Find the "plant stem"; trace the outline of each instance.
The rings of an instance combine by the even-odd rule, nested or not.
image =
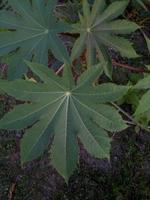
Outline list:
[[[134,71],[138,73],[145,73],[150,74],[150,70],[143,69],[141,68],[137,68],[126,64],[118,63],[117,61],[113,60],[112,59],[112,64],[116,66],[117,67],[119,67],[127,69],[131,71]],[[62,65],[56,72],[56,74],[58,74],[62,71],[64,66]]]
[[[147,129],[144,127],[139,123],[130,115],[126,112],[120,107],[115,103],[113,102],[110,103],[120,112],[129,119],[131,120],[131,122],[127,122],[131,124],[132,122],[132,125],[135,125],[148,132],[150,132],[150,129]]]
[[[64,67],[64,63],[55,73],[56,75],[60,75],[58,74],[61,73]]]
[[[141,68],[136,68],[132,66],[125,64],[119,63],[114,60],[113,59],[112,64],[115,65],[117,67],[121,67],[126,69],[140,73],[146,73],[150,74],[150,70],[146,70]]]
[[[130,121],[124,120],[125,123],[131,125],[136,125],[134,122]]]

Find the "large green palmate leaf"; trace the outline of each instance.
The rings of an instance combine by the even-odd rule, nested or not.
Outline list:
[[[91,10],[87,0],[83,0],[83,15],[79,15],[81,21],[77,24],[73,25],[74,31],[75,32],[80,34],[79,38],[76,41],[72,50],[72,60],[76,59],[86,48],[87,54],[87,62],[89,66],[95,64],[96,59],[103,61],[107,61],[107,65],[104,69],[105,74],[109,77],[111,77],[112,73],[111,59],[108,53],[108,47],[112,47],[115,50],[120,52],[122,56],[125,56],[129,58],[133,58],[138,57],[130,42],[126,39],[118,35],[129,34],[139,28],[139,26],[133,22],[121,19],[115,19],[123,13],[128,4],[128,0],[118,1],[114,2],[107,7],[105,0],[95,0]]]
[[[16,56],[9,60],[10,64],[8,74],[8,78],[12,79],[20,77],[24,73],[25,73],[27,69],[26,65],[22,62],[23,60],[22,58],[28,59],[33,59],[40,63],[44,64],[48,64],[48,50],[50,49],[51,51],[57,59],[63,62],[69,62],[68,54],[66,49],[58,36],[58,33],[64,32],[68,30],[68,25],[61,21],[61,22],[57,20],[53,13],[53,11],[57,3],[57,0],[50,0],[46,2],[42,0],[35,0],[31,2],[30,0],[20,0],[22,1],[14,0],[9,0],[8,2],[14,10],[13,11],[3,10],[0,11],[0,28],[4,28],[9,31],[0,32],[0,56],[3,56],[19,48],[19,51]]]
[[[118,86],[112,83],[103,84],[95,86],[93,85],[93,81],[98,78],[98,76],[101,72],[101,66],[92,67],[83,74],[77,84],[74,83],[71,71],[68,65],[65,66],[63,77],[57,77],[52,71],[40,64],[27,62],[30,69],[40,78],[42,82],[36,83],[30,81],[20,80],[10,81],[0,80],[0,88],[8,94],[20,100],[24,100],[25,104],[18,105],[10,112],[6,114],[0,122],[0,128],[3,129],[14,130],[26,128],[26,132],[21,142],[21,157],[22,163],[29,161],[36,158],[42,154],[50,142],[50,138],[54,137],[51,149],[51,156],[52,164],[65,179],[67,181],[75,168],[78,160],[78,149],[77,138],[79,138],[88,152],[93,156],[100,158],[109,158],[110,144],[111,140],[108,136],[108,132],[115,132],[123,130],[127,127],[116,109],[109,105],[109,102],[115,101],[122,97],[127,92],[128,88],[125,86]]]

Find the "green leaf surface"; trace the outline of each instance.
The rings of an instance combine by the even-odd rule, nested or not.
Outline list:
[[[117,51],[120,52],[123,57],[134,58],[138,57],[130,41],[117,35],[130,34],[139,28],[139,26],[133,22],[127,20],[121,19],[116,18],[123,14],[129,2],[129,1],[125,0],[121,1],[116,1],[107,6],[105,0],[98,0],[100,1],[95,0],[89,12],[88,0],[84,0],[83,9],[83,15],[84,16],[80,15],[80,22],[78,26],[74,26],[74,32],[81,34],[74,44],[71,55],[71,59],[72,61],[80,56],[80,55],[86,48],[86,55],[87,65],[89,66],[97,64],[97,62],[102,61],[107,61],[107,65],[104,69],[105,74],[111,79],[112,73],[112,66],[111,59],[108,52],[108,48],[112,48]],[[98,55],[96,58],[96,52]]]
[[[27,62],[30,69],[41,79],[42,83],[36,83],[26,80],[7,81],[3,80],[0,81],[0,88],[8,94],[20,100],[25,100],[24,104],[15,106],[13,110],[7,113],[0,121],[0,128],[12,130],[21,129],[26,129],[26,133],[21,141],[21,159],[22,163],[29,161],[36,158],[41,155],[48,146],[51,138],[54,138],[51,149],[51,161],[53,165],[57,170],[65,179],[67,181],[74,170],[78,161],[78,147],[77,138],[81,141],[90,154],[98,158],[109,158],[110,144],[111,140],[108,135],[108,132],[119,132],[127,127],[123,120],[117,111],[107,103],[115,101],[122,97],[128,91],[128,87],[124,86],[118,86],[112,83],[97,85],[92,84],[102,72],[102,66],[98,65],[89,69],[81,76],[76,85],[73,80],[70,65],[65,65],[64,72],[62,78],[58,77],[49,69],[40,64]]]
[[[150,55],[150,40],[146,35],[145,33],[144,35],[147,45],[149,52]]]
[[[146,76],[142,79],[138,81],[138,82],[134,87],[134,89],[140,89],[147,90],[140,100],[136,110],[134,114],[137,119],[139,119],[143,114],[147,114],[146,115],[148,118],[149,121],[150,117],[150,90],[147,89],[150,89],[150,76],[148,75]]]
[[[132,7],[133,5],[133,9],[134,7],[138,8],[142,7],[141,8],[145,9],[145,11],[149,11],[146,5],[148,3],[150,3],[150,0],[131,0],[132,5],[131,3]],[[117,1],[115,0],[111,0],[111,2]]]
[[[148,74],[148,76],[140,80],[134,87],[136,89],[149,89],[150,87],[150,77]]]
[[[133,114],[137,117],[142,114],[150,111],[150,91],[149,91],[145,93],[141,99],[135,113]]]
[[[147,12],[148,10],[148,9],[146,5],[146,3],[150,3],[150,0],[132,0],[134,6],[135,5],[140,6],[146,10]]]
[[[48,50],[50,50],[59,61],[70,63],[69,59],[68,54],[66,49],[62,43],[58,35],[60,33],[67,31],[69,26],[62,22],[58,21],[54,15],[53,11],[56,5],[57,1],[48,1],[48,3],[44,3],[44,1],[40,0],[34,0],[31,5],[31,1],[27,0],[20,0],[22,1],[14,0],[9,0],[9,4],[11,5],[15,12],[11,11],[0,10],[0,28],[4,28],[10,31],[0,32],[0,56],[6,55],[12,51],[17,50],[15,49],[20,48],[20,55],[14,63],[10,62],[11,69],[9,73],[9,79],[14,79],[22,76],[26,72],[27,68],[23,62],[23,58],[30,60],[32,56],[35,61],[45,64],[49,63],[48,62]]]

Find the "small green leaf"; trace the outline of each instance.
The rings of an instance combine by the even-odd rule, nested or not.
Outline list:
[[[148,74],[148,76],[138,82],[134,87],[136,89],[149,89],[150,87],[150,77]]]
[[[146,112],[150,111],[150,91],[149,91],[145,93],[141,99],[138,106],[134,115],[137,117],[142,114]]]
[[[85,32],[84,34],[83,34],[75,41],[71,54],[71,59],[72,61],[79,57],[83,51],[85,47],[86,39],[87,36]]]
[[[145,33],[144,35],[147,45],[149,52],[150,55],[150,40],[146,35]]]
[[[100,16],[100,18],[95,21],[94,26],[98,26],[99,25],[105,21],[110,21],[116,18],[122,14],[126,8],[129,2],[128,0],[125,0],[121,1],[116,1],[108,6]]]

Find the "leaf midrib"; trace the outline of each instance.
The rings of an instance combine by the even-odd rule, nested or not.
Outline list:
[[[19,121],[21,120],[25,120],[23,119],[27,118],[33,114],[37,113],[47,107],[51,105],[52,104],[56,103],[58,101],[64,96],[66,95],[62,95],[62,96],[58,98],[51,102],[50,102],[47,104],[46,105],[44,104],[45,105],[39,108],[35,111],[34,109],[34,111],[29,113],[21,118],[20,116]],[[8,124],[7,122],[7,125],[12,123],[15,122],[16,124],[16,120],[11,120],[11,122],[10,120]]]
[[[44,29],[42,28],[43,29],[38,29],[27,26],[24,26],[20,24],[18,24],[12,23],[14,24],[7,22],[9,21],[0,20],[0,22],[7,24],[12,26],[12,25],[17,27],[20,28],[27,30],[40,31]],[[45,29],[46,29],[46,28],[45,27]]]
[[[43,28],[44,28],[38,21],[34,19],[34,17],[27,12],[24,8],[21,3],[20,4],[19,8],[21,8],[27,17],[29,17],[34,23]],[[31,7],[31,2],[30,5]]]
[[[30,152],[27,153],[29,154],[25,157],[29,157],[27,156],[30,155],[30,153],[31,153],[33,149],[36,145],[42,136],[45,132],[45,131],[49,125],[51,123],[49,122],[53,122],[52,121],[56,115],[59,109],[65,100],[66,97],[64,97],[60,103],[58,107],[52,116],[52,118],[50,118],[50,121],[49,119],[45,126],[44,130],[42,130],[41,134],[39,136],[36,140],[31,149]]]
[[[99,147],[103,152],[106,156],[107,154],[106,153],[102,148],[93,135],[86,126],[81,117],[73,101],[72,99],[72,101],[73,105],[76,112],[80,121],[85,129],[89,134],[91,137],[92,139],[93,137],[93,140],[97,143]]]
[[[112,46],[110,47],[115,48],[119,51],[122,51],[127,53],[128,54],[129,53],[129,49],[127,48],[122,49],[120,46],[120,45],[115,44],[108,39],[108,40],[103,37],[100,36],[100,33],[98,37],[100,41],[101,39],[101,42],[105,42],[106,44]],[[113,37],[113,36],[112,35],[112,37]]]
[[[69,102],[70,98],[69,96],[67,97],[65,98],[67,98],[66,103],[66,110],[65,123],[66,121],[65,126],[65,145],[66,149],[65,147],[66,152],[65,152],[66,166],[66,171],[67,169],[66,173],[68,174],[68,165],[67,162],[68,164],[67,159],[67,154],[68,150],[67,147],[68,147],[67,143],[67,139],[68,133],[67,135],[68,121],[68,114],[69,108],[68,110],[69,106]]]
[[[102,114],[97,112],[93,109],[92,109],[85,104],[84,104],[80,101],[74,96],[73,97],[77,102],[88,110],[92,112],[101,117],[107,121],[111,122],[109,123],[112,124],[112,121],[111,120],[107,118],[103,115]],[[101,128],[103,128],[102,126]]]
[[[57,92],[46,91],[48,92],[44,91],[32,91],[24,90],[20,91],[20,89],[16,89],[13,87],[12,86],[11,90],[18,93],[18,92],[21,93],[29,95],[32,94],[42,94],[40,93],[45,94],[59,94],[63,93],[62,94],[65,92],[61,91],[63,92],[59,91],[58,92],[56,91]]]
[[[0,46],[0,49],[5,48],[9,46],[16,45],[16,44],[24,42],[32,39],[35,38],[46,35],[48,34],[45,34],[45,30],[44,32],[39,33],[29,37],[27,37],[24,39],[19,40],[14,42],[10,42],[4,45]],[[16,30],[16,32],[17,32],[17,31]]]
[[[94,93],[80,93],[74,92],[73,94],[81,96],[83,95],[84,96],[98,96],[102,97],[106,95],[112,96],[113,95],[114,95],[114,90],[113,92],[109,92],[108,94],[108,92]],[[115,93],[119,93],[119,90],[118,92],[116,91]]]

